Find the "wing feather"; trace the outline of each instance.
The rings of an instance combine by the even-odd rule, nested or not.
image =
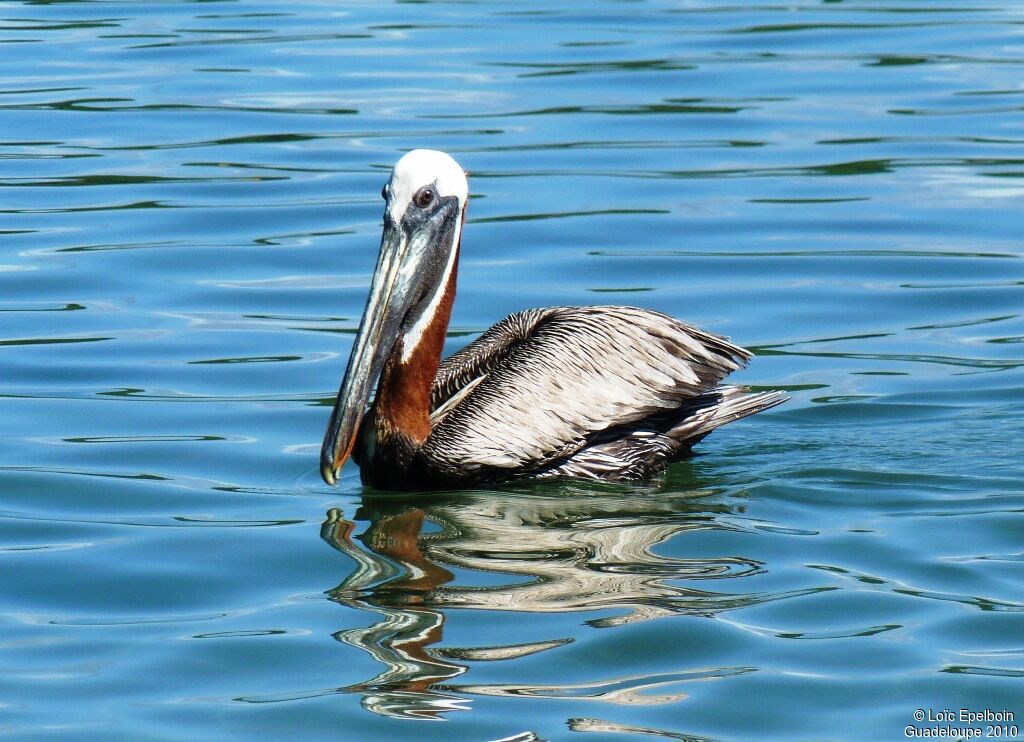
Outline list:
[[[530,471],[580,450],[595,433],[681,406],[687,399],[713,390],[726,375],[747,363],[750,353],[718,336],[657,312],[629,307],[608,306],[600,307],[557,307],[512,314],[441,365],[433,388],[434,426],[422,452],[448,477],[488,475],[508,476]]]
[[[515,345],[529,338],[535,327],[552,313],[553,309],[533,309],[510,315],[490,328],[461,350],[442,360],[432,386],[432,409],[436,410],[475,379],[485,375],[508,354]]]

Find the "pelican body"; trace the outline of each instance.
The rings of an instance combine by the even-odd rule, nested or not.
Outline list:
[[[658,312],[625,306],[550,307],[511,314],[444,362],[440,361],[455,294],[457,269],[469,190],[463,169],[447,154],[429,150],[412,150],[398,161],[382,194],[386,203],[380,252],[367,303],[322,446],[321,473],[327,484],[336,485],[340,468],[350,455],[359,466],[362,482],[380,489],[419,490],[468,487],[511,480],[565,477],[616,480],[648,479],[673,461],[689,455],[692,446],[721,425],[777,405],[786,399],[778,392],[753,393],[720,383],[729,373],[745,365],[752,354],[727,340]],[[367,408],[375,381],[376,397]]]

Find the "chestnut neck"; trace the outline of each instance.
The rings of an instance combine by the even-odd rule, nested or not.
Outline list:
[[[451,268],[445,277],[440,300],[417,345],[409,351],[403,347],[408,338],[403,336],[396,345],[385,365],[381,375],[375,405],[378,428],[378,437],[398,434],[408,439],[418,447],[430,435],[431,390],[439,366],[456,290],[456,279],[460,246],[457,245]]]

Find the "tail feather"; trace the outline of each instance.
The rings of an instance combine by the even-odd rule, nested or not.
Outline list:
[[[783,392],[777,391],[750,393],[744,387],[734,386],[722,386],[710,393],[694,399],[693,403],[689,410],[679,410],[685,417],[666,431],[666,435],[680,447],[679,453],[685,455],[689,453],[689,448],[717,428],[734,421],[769,409],[785,402],[788,398]]]
[[[649,477],[659,472],[669,463],[689,456],[693,446],[718,427],[739,419],[777,406],[789,398],[783,393],[776,391],[752,393],[740,386],[722,386],[711,392],[695,397],[685,406],[654,418],[607,430],[599,434],[585,447],[555,464],[533,473],[530,478],[569,477],[612,480],[635,480]]]

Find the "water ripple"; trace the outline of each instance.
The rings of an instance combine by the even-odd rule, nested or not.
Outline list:
[[[3,730],[18,738],[295,736],[433,739],[443,718],[446,740],[559,740],[569,730],[621,737],[704,740],[896,738],[916,707],[1018,708],[1021,676],[1021,455],[1024,380],[1021,221],[1024,163],[1021,10],[1014,2],[756,3],[656,0],[640,3],[333,3],[6,3],[0,25],[0,214],[0,574],[4,657]],[[788,405],[719,431],[657,481],[636,485],[562,485],[395,497],[361,488],[352,467],[332,492],[320,485],[316,461],[324,423],[361,315],[379,241],[380,189],[394,160],[414,146],[448,150],[468,169],[472,193],[448,353],[507,314],[533,306],[621,301],[677,315],[756,350],[736,383],[790,392]]]

